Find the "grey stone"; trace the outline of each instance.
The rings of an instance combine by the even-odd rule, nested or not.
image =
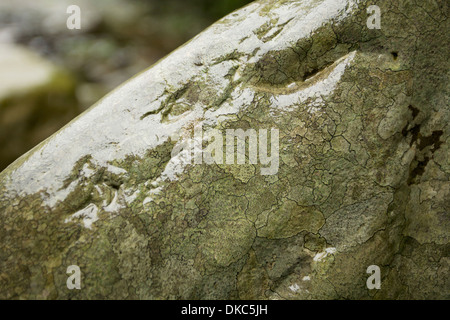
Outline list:
[[[255,299],[426,299],[449,298],[448,215],[449,170],[448,155],[449,33],[448,2],[320,0],[308,1],[265,1],[258,1],[227,16],[164,59],[120,87],[45,142],[36,147],[0,174],[0,298],[85,299],[89,298],[194,299],[230,298]],[[279,129],[280,168],[275,175],[260,175],[261,164],[232,165],[182,164],[180,154],[172,158],[172,150],[190,138],[193,126],[201,121],[205,129]],[[68,290],[66,268],[77,264],[82,272],[82,290]],[[382,13],[381,29],[367,29],[367,5],[378,4]],[[368,266],[377,264],[381,269],[381,290],[369,290],[366,285]]]

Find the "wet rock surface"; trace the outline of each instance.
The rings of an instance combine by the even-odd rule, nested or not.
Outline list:
[[[215,1],[203,0],[169,0],[162,2],[158,0],[99,0],[95,1],[81,0],[2,0],[0,4],[0,43],[2,47],[2,66],[9,62],[3,59],[6,54],[11,55],[11,51],[3,48],[5,46],[22,47],[37,54],[71,78],[71,88],[62,92],[58,90],[58,82],[68,82],[63,79],[53,82],[54,91],[58,91],[58,97],[46,88],[37,94],[34,86],[23,89],[20,95],[2,102],[3,106],[13,112],[21,113],[23,109],[27,109],[31,115],[30,119],[26,118],[12,127],[0,122],[0,128],[8,137],[0,142],[0,171],[37,144],[54,133],[118,85],[163,57],[224,15],[249,2],[249,0],[219,0]],[[33,78],[33,70],[28,71],[19,63],[13,63],[8,68],[8,75],[2,70],[0,87],[2,92],[11,87],[11,73],[25,82],[27,77]],[[80,29],[68,29],[67,20],[70,15],[67,11],[72,4],[80,8]],[[28,61],[27,57],[21,59]]]
[[[448,2],[375,1],[382,11],[381,30],[367,28],[367,1],[324,0],[320,1],[258,1],[222,19],[169,56],[120,87],[59,132],[22,157],[0,175],[0,298],[70,298],[213,299],[318,299],[449,298],[449,241],[448,84]],[[204,129],[279,129],[279,169],[273,174],[261,175],[262,164],[187,164],[171,151],[188,140],[200,122]],[[66,286],[67,266],[78,265],[82,272],[82,290],[69,290]],[[368,290],[366,268],[372,264],[381,267],[381,290]]]

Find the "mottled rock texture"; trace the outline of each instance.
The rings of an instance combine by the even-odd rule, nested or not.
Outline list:
[[[62,130],[18,160],[0,175],[0,298],[224,299],[384,299],[449,298],[449,164],[448,160],[449,86],[449,10],[447,1],[403,1],[306,0],[302,1],[258,1],[224,18],[184,46],[117,89]],[[205,128],[280,129],[280,166],[276,175],[260,175],[260,165],[191,165],[176,167],[170,151],[191,133],[191,128],[201,120]],[[68,290],[66,268],[77,264],[82,270],[82,290]],[[381,8],[381,30],[366,28],[367,7],[373,3]],[[377,264],[381,269],[381,290],[368,290],[366,267]]]

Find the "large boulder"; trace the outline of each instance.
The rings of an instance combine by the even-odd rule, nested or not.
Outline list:
[[[59,299],[91,298],[190,299],[234,298],[247,299],[314,299],[449,298],[449,168],[448,157],[449,118],[448,55],[449,37],[448,2],[441,0],[414,3],[408,0],[386,1],[326,0],[290,1],[258,1],[224,18],[185,45],[116,90],[42,144],[33,149],[0,174],[0,298],[36,298]],[[228,129],[243,129],[246,133],[270,131],[269,147],[259,135],[259,150],[267,146],[276,165],[270,171],[260,155],[255,163],[250,153],[245,164],[220,162],[215,151],[215,164],[198,163],[199,150],[209,148]],[[82,275],[81,290],[67,289],[67,267],[78,265]],[[381,267],[381,288],[371,290],[366,286],[367,270],[372,264]],[[377,4],[381,10],[381,29],[368,29],[368,4]],[[198,129],[215,134],[217,138],[198,140]],[[196,151],[189,162],[190,146]]]

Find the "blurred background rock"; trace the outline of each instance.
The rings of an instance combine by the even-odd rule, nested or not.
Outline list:
[[[115,87],[135,74],[143,70],[197,34],[216,20],[251,1],[246,0],[74,0],[0,0],[0,171],[24,153],[59,129]],[[74,4],[81,8],[81,30],[69,30],[65,24],[68,18],[67,7]]]

